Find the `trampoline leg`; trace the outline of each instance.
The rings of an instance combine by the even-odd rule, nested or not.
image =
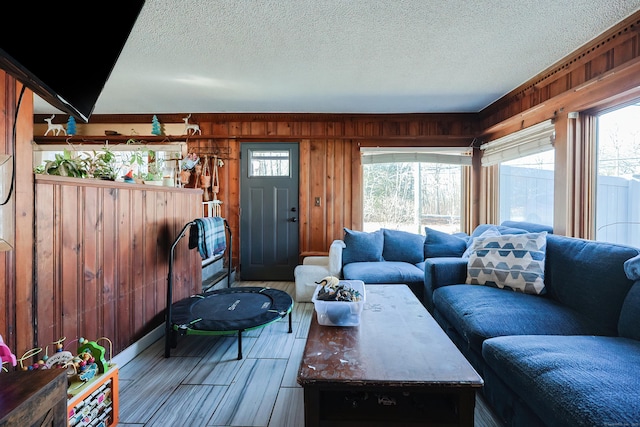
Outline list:
[[[170,356],[170,349],[172,348],[176,348],[177,346],[177,339],[178,339],[176,330],[170,329],[165,331],[165,358],[169,358]]]
[[[292,333],[292,313],[293,312],[289,311],[289,328],[288,332],[291,333]]]
[[[242,358],[242,331],[238,331],[238,353],[237,360],[241,360]]]

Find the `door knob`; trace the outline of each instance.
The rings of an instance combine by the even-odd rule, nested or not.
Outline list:
[[[295,217],[293,217],[288,219],[290,220],[288,221],[293,222],[297,222],[297,218]]]

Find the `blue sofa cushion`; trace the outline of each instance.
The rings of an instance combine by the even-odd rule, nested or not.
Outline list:
[[[426,236],[424,242],[424,258],[445,257],[461,257],[467,247],[467,240],[457,235],[447,233],[427,227],[425,227]]]
[[[367,262],[357,262],[344,265],[343,270],[343,277],[348,280],[353,279],[362,280],[365,284],[406,283],[424,282],[424,271],[412,264],[404,262],[389,261],[375,263]]]
[[[553,232],[553,227],[541,224],[529,222],[521,221],[514,221],[506,220],[508,221],[503,221],[500,225],[504,227],[519,229],[525,230],[529,232],[541,232],[545,231],[550,234],[554,233]]]
[[[524,400],[533,411],[546,425],[565,426],[593,426],[636,425],[640,419],[640,389],[637,374],[640,370],[640,342],[620,337],[584,336],[507,336],[486,340],[481,351],[488,366],[508,387],[512,393],[519,395],[519,400]],[[490,375],[484,387],[491,388]]]
[[[355,262],[383,261],[382,251],[383,251],[384,236],[382,230],[378,230],[373,232],[354,231],[344,227],[345,234],[343,239],[346,247],[343,249],[342,256],[343,265]]]
[[[423,248],[425,243],[425,237],[419,234],[398,230],[382,229],[384,238],[382,256],[385,261],[401,261],[415,264],[424,261],[424,252]]]
[[[488,229],[495,228],[499,233],[503,235],[508,234],[524,234],[530,232],[526,230],[518,228],[503,226],[504,225],[486,224],[481,224],[476,227],[472,233],[470,237],[471,237],[470,243],[472,242],[473,238],[478,237],[482,234]]]
[[[486,286],[464,285],[452,285],[438,288],[433,291],[433,303],[439,317],[443,318],[461,336],[466,337],[468,344],[480,352],[482,342],[486,339],[499,336],[535,334],[544,335],[598,335],[605,332],[597,322],[592,321],[590,316],[585,316],[551,299],[541,296],[508,291]]]
[[[609,331],[606,335],[617,335],[619,317],[623,302],[633,283],[625,276],[624,262],[640,254],[640,249],[616,244],[548,234],[547,243],[545,274],[545,286],[548,295],[563,304],[596,321]]]
[[[478,285],[484,285],[496,287],[501,289],[505,288],[531,294],[543,294],[545,289],[544,278],[546,243],[547,232],[542,232],[490,237],[479,237],[474,239],[469,257],[466,283]]]
[[[618,324],[618,331],[620,336],[638,340],[640,341],[640,281],[638,281],[632,286],[625,299],[622,308]]]
[[[624,266],[624,270],[626,275],[628,279],[636,281],[636,280],[640,280],[640,255],[632,258],[625,261]]]

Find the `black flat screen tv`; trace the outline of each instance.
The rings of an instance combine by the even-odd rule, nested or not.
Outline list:
[[[144,4],[144,0],[128,0],[123,2],[105,1],[99,2],[73,1],[59,2],[50,0],[42,3],[26,2],[7,8],[3,7],[5,24],[0,25],[0,67],[54,107],[82,121],[87,122],[137,19]],[[14,25],[6,25],[10,20]]]

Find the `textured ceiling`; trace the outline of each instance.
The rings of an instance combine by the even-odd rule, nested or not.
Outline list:
[[[640,0],[437,0],[147,0],[128,41],[97,103],[94,114],[152,113],[279,112],[364,113],[477,112],[605,31],[640,8]],[[57,111],[37,98],[35,104],[35,113],[49,113]]]

